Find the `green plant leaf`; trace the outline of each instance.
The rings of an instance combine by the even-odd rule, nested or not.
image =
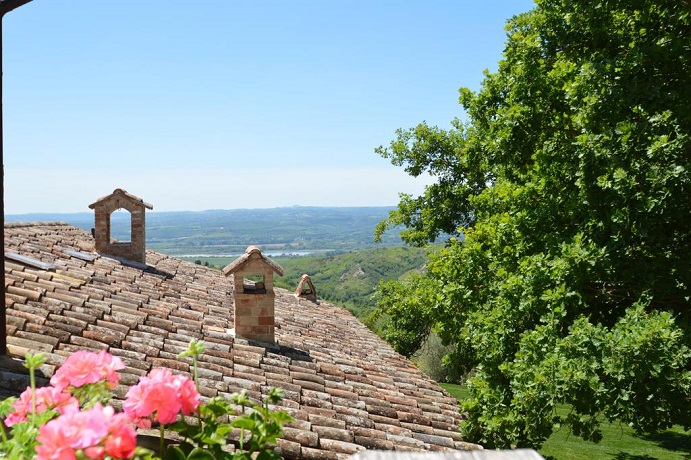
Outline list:
[[[187,457],[188,460],[213,460],[216,458],[211,453],[204,449],[198,448],[194,448]]]

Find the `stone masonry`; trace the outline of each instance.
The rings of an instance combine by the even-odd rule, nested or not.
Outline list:
[[[111,255],[139,262],[146,263],[145,228],[145,209],[153,209],[152,205],[145,203],[142,199],[128,193],[121,189],[117,189],[111,194],[101,198],[88,207],[95,210],[95,223],[94,234],[96,251],[107,255]],[[112,213],[120,209],[126,209],[131,215],[131,242],[117,242],[111,240],[111,231],[110,218]]]

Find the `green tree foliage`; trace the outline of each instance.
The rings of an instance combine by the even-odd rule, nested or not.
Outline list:
[[[421,348],[415,354],[412,358],[417,367],[427,375],[438,382],[456,381],[457,377],[449,367],[444,365],[445,357],[451,350],[452,346],[444,345],[438,335],[433,330],[427,337]]]
[[[479,92],[460,89],[460,102],[468,114],[466,122],[455,120],[450,131],[422,124],[410,130],[399,130],[391,146],[377,151],[415,176],[428,172],[438,179],[419,197],[403,195],[399,206],[377,230],[401,224],[407,228],[401,236],[410,244],[423,245],[445,233],[464,236],[464,241],[453,239],[431,259],[425,276],[383,287],[380,308],[392,318],[389,334],[397,348],[408,355],[413,352],[395,337],[404,337],[417,347],[431,329],[456,348],[449,359],[466,370],[475,369],[470,381],[471,399],[465,406],[468,418],[461,427],[467,437],[491,447],[539,446],[557,425],[568,425],[577,436],[598,441],[600,419],[621,420],[643,433],[661,430],[675,424],[691,427],[691,164],[691,2],[675,0],[537,0],[535,10],[512,18],[507,25],[508,42],[496,73],[486,73]],[[564,402],[574,408],[570,415],[558,416],[553,407]]]

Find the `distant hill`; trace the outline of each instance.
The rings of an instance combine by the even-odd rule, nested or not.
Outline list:
[[[146,216],[147,247],[172,255],[232,255],[242,253],[249,244],[261,245],[263,250],[277,253],[303,251],[351,251],[376,246],[373,242],[373,232],[376,224],[387,217],[392,207],[294,207],[263,209],[214,210],[195,212],[148,212]],[[94,226],[93,212],[67,214],[39,213],[4,216],[7,221],[63,221],[88,231]],[[129,213],[119,210],[111,215],[112,237],[124,241],[129,240]],[[399,232],[393,229],[384,236],[381,246],[400,245]]]

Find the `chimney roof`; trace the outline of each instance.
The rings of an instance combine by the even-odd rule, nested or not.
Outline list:
[[[93,203],[89,205],[89,208],[92,209],[109,200],[116,196],[121,197],[135,204],[142,205],[148,209],[152,210],[153,206],[150,204],[143,201],[143,199],[129,193],[123,189],[117,188],[111,194],[102,197]]]
[[[261,253],[260,247],[253,245],[245,249],[245,253],[232,262],[223,269],[224,276],[228,276],[240,270],[252,259],[257,259],[266,265],[279,275],[283,276],[284,272],[282,267],[272,260]]]

